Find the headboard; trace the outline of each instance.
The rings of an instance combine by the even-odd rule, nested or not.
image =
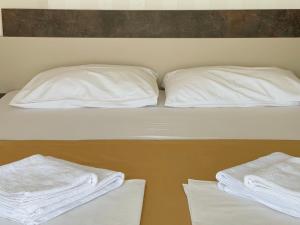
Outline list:
[[[184,17],[177,14],[181,11],[151,12],[159,15],[150,18],[158,25],[161,23],[168,24],[170,33],[168,33],[163,29],[152,27],[145,37],[137,35],[143,33],[134,29],[127,29],[133,26],[139,26],[145,22],[150,23],[147,19],[134,23],[135,16],[122,16],[128,21],[121,24],[115,23],[108,33],[107,26],[92,22],[91,23],[103,28],[103,32],[97,31],[97,35],[89,37],[79,37],[75,24],[82,20],[82,15],[64,16],[69,19],[63,22],[49,23],[55,19],[47,14],[69,12],[64,10],[36,11],[30,16],[21,16],[27,10],[3,10],[4,37],[0,37],[0,93],[20,88],[40,71],[58,66],[91,63],[103,63],[141,65],[150,67],[162,74],[170,70],[192,66],[211,65],[271,66],[276,66],[289,69],[300,75],[300,65],[299,61],[300,51],[300,24],[299,20],[300,10],[256,10],[204,12],[191,11],[191,17],[188,10],[183,12]],[[191,29],[177,24],[180,20],[193,21],[193,26],[198,27]],[[74,29],[69,30],[63,35],[57,35],[65,24],[71,24]],[[42,26],[45,22],[49,22],[47,30]],[[173,17],[177,19],[175,24],[169,20]],[[90,21],[90,16],[85,16],[85,22]],[[254,15],[249,19],[244,16],[249,14]],[[69,13],[81,13],[78,9]],[[202,13],[208,13],[205,21]],[[80,35],[85,26],[82,26],[79,30]],[[149,34],[155,34],[155,38],[150,38]],[[213,25],[211,29],[207,28],[208,24]],[[39,20],[34,13],[39,13]],[[130,12],[118,11],[122,14]],[[56,37],[65,36],[74,38]],[[212,36],[207,34],[214,34],[218,36]],[[256,20],[261,17],[266,19]],[[221,32],[222,28],[227,31]],[[231,13],[237,16],[232,17]],[[99,11],[95,14],[99,16]],[[195,38],[192,34],[197,34]]]
[[[240,38],[279,37],[300,37],[300,10],[295,9],[285,10],[60,10],[38,9],[2,9],[3,27],[3,32],[4,36],[32,37],[90,37],[113,38]]]

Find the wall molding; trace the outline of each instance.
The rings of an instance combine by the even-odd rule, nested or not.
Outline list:
[[[112,38],[264,38],[287,37],[300,37],[300,10],[295,9],[285,10],[60,10],[38,9],[2,9],[3,27],[3,35],[10,37],[89,37]]]

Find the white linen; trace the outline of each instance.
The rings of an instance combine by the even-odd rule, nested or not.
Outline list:
[[[5,165],[0,167],[0,216],[11,220],[25,224],[39,224],[45,222],[70,210],[94,199],[121,186],[124,181],[124,174],[119,172],[115,172],[103,169],[98,169],[80,165],[51,157],[46,157],[39,155],[35,155],[25,159]]]
[[[17,92],[11,92],[0,100],[0,140],[114,140],[118,139],[127,140],[188,140],[213,139],[237,139],[300,140],[300,107],[274,107],[236,108],[172,108],[164,107],[164,92],[161,92],[158,106],[132,109],[107,109],[91,108],[69,109],[25,109],[8,106],[9,102]]]
[[[300,158],[294,157],[290,157],[285,160],[267,167],[264,167],[244,177],[244,182],[245,186],[254,191],[267,193],[272,192],[279,195],[284,195],[287,197],[292,197],[297,198],[300,203]]]
[[[295,197],[289,196],[283,193],[279,193],[278,190],[268,190],[260,187],[258,192],[257,189],[249,188],[249,184],[244,186],[244,179],[249,175],[261,174],[262,171],[271,171],[266,168],[274,168],[274,165],[282,165],[283,161],[285,163],[292,158],[292,157],[283,153],[274,153],[270,155],[265,156],[253,161],[228,169],[222,171],[217,173],[216,177],[219,182],[219,188],[224,191],[238,196],[254,200],[267,206],[273,209],[292,216],[296,217],[300,217],[300,203],[299,198]],[[290,174],[285,174],[281,173],[273,174],[272,177],[268,174],[262,175],[266,180],[267,178],[275,182],[272,178],[276,179],[281,178],[281,180],[276,181],[278,185],[282,185],[289,184],[289,188],[294,187],[299,187],[299,180],[294,179],[296,175],[292,177],[288,177],[294,172],[291,169],[290,171],[286,170]]]
[[[245,225],[265,225],[269,224],[276,225],[300,225],[300,220],[277,212],[258,203],[245,199],[230,195],[218,190],[216,182],[189,180],[187,184],[183,186],[187,197],[190,210],[191,218],[193,225]]]
[[[116,225],[120,224],[125,225],[140,225],[140,221],[142,209],[144,193],[145,181],[143,180],[127,180],[121,187],[98,198],[88,203],[69,211],[64,214],[49,221],[42,225],[110,225]],[[0,219],[0,225],[18,225],[20,224],[1,218]]]
[[[128,108],[141,107],[151,105],[156,105],[158,96],[157,75],[155,72],[147,68],[130,66],[104,65],[82,65],[80,66],[62,67],[49,70],[39,74],[30,81],[11,101],[9,105],[25,108],[69,108],[92,107],[117,108]]]
[[[163,81],[166,91],[166,106],[175,107],[240,107],[263,106],[288,106],[300,104],[300,80],[290,71],[277,68],[258,68],[226,66],[217,66],[215,67],[202,67],[178,70],[166,74]]]
[[[289,211],[286,213],[300,218],[300,158],[286,156],[289,158],[269,166],[265,166],[244,177],[244,183],[246,187],[253,191],[254,195],[260,194],[262,200],[270,198],[274,196],[274,203],[280,208],[281,206],[283,212]],[[280,199],[284,199],[281,202]]]

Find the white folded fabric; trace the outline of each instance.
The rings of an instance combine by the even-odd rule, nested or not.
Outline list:
[[[140,225],[140,221],[142,209],[144,193],[145,184],[145,180],[127,180],[121,187],[102,196],[86,204],[76,208],[68,212],[45,223],[42,225],[119,225]],[[20,224],[6,219],[0,218],[0,225],[18,225]]]
[[[72,209],[96,198],[104,194],[121,186],[124,181],[124,175],[123,173],[89,167],[80,165],[51,157],[46,157],[39,155],[34,156],[9,164],[0,167],[0,216],[21,223],[30,225],[43,223]]]
[[[255,160],[217,173],[216,177],[219,182],[218,187],[223,191],[259,202],[273,209],[295,217],[300,217],[300,198],[296,196],[299,195],[300,185],[299,173],[300,171],[298,162],[291,164],[292,161],[299,161],[295,158],[283,153],[274,153],[272,154]]]
[[[187,184],[184,185],[184,189],[186,194],[190,211],[192,223],[194,225],[271,225],[300,225],[300,220],[275,211],[256,202],[250,200],[227,194],[219,190],[216,182],[202,181],[189,180]]]
[[[300,202],[300,158],[291,157],[283,161],[268,167],[263,168],[256,171],[251,174],[244,177],[244,184],[249,188],[257,192],[267,193],[272,193],[275,195],[283,195],[289,198],[292,198]]]

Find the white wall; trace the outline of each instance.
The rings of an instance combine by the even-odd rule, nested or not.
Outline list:
[[[86,9],[263,9],[286,8],[300,8],[300,0],[0,0],[0,8],[63,8]]]
[[[0,0],[0,8],[47,8],[48,4],[48,0]]]
[[[155,69],[160,74],[176,69],[197,66],[220,65],[259,66],[275,66],[285,68],[294,71],[300,78],[300,65],[299,61],[300,49],[300,38],[223,38],[219,39],[197,38],[186,39],[178,38],[159,38],[155,39],[147,38],[18,38],[9,38],[5,37],[0,39],[0,93],[5,93],[9,91],[21,88],[39,72],[60,66],[86,64],[92,63],[140,65]]]

